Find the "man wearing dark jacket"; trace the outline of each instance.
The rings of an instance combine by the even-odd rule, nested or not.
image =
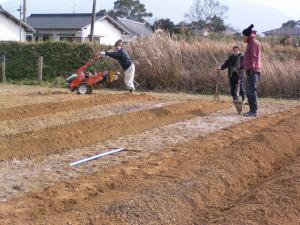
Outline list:
[[[248,99],[250,110],[249,112],[244,114],[244,116],[251,117],[256,117],[258,112],[257,93],[257,81],[259,78],[261,70],[261,57],[260,42],[256,40],[256,31],[253,31],[254,25],[252,24],[246,29],[242,32],[243,36],[243,41],[248,44],[247,45],[246,51],[245,53],[243,65],[246,73],[246,94]]]
[[[127,52],[123,48],[123,42],[122,40],[118,40],[115,44],[115,51],[102,52],[101,51],[100,56],[108,56],[117,60],[125,72],[125,77],[124,81],[126,85],[130,92],[134,93],[135,91],[134,81],[135,71],[135,66],[133,62],[130,58]]]
[[[239,92],[241,97],[242,97],[242,102],[245,103],[245,93],[244,82],[244,78],[243,74],[244,74],[243,68],[243,64],[244,56],[241,54],[238,46],[234,46],[233,49],[233,54],[225,61],[223,65],[222,65],[217,69],[218,71],[227,69],[228,67],[228,75],[230,83],[231,93],[232,99],[233,97],[233,102],[238,102],[238,89],[237,91],[238,85],[239,80],[240,82],[240,88]]]

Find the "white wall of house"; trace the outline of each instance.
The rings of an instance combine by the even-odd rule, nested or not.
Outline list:
[[[61,41],[61,38],[64,37],[68,37],[72,38],[72,37],[76,38],[76,42],[81,42],[82,38],[82,31],[74,30],[39,30],[38,36],[38,40],[36,41],[43,41],[43,38],[49,37],[49,41]]]
[[[18,24],[14,21],[2,13],[0,13],[0,41],[20,41],[20,29],[19,24]],[[21,40],[22,42],[26,41],[26,33],[24,28],[22,25],[21,32]]]
[[[109,45],[114,45],[117,40],[122,39],[123,36],[121,31],[118,29],[106,19],[102,19],[104,20],[99,20],[95,22],[94,32],[94,36],[99,36],[100,38],[100,44]],[[87,41],[89,36],[91,27],[89,24],[87,27],[83,28],[83,36]]]

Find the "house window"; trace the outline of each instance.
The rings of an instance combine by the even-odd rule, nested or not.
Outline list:
[[[81,41],[81,37],[67,37],[61,36],[60,39],[60,41],[70,42],[73,43],[73,42],[76,43],[80,43]]]
[[[26,35],[26,41],[28,42],[32,42],[33,40],[33,36],[31,34],[27,34],[29,35]]]
[[[96,42],[100,43],[100,36],[96,35],[93,36],[94,42]],[[90,35],[88,35],[87,40],[91,39],[90,38]]]
[[[43,36],[43,41],[49,41],[49,36]]]
[[[73,42],[73,37],[60,37],[60,41],[71,42]]]

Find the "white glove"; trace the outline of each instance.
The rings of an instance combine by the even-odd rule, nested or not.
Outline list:
[[[105,57],[106,56],[106,52],[102,51],[100,52],[99,53],[99,57]]]

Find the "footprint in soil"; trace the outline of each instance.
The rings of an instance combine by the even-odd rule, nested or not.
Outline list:
[[[11,188],[15,191],[22,191],[22,188],[20,187],[21,186],[15,185]]]
[[[78,204],[78,202],[74,199],[66,199],[62,201],[63,207],[65,209],[62,209],[66,212],[67,212],[73,209],[74,206]]]

